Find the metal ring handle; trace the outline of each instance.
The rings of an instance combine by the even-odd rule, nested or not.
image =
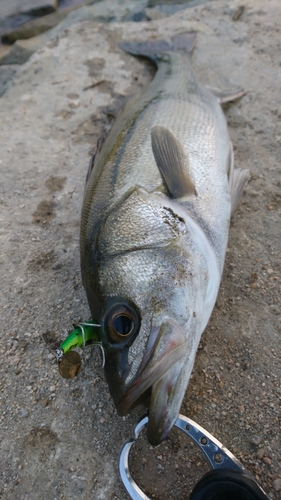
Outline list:
[[[250,477],[252,476],[231,452],[213,436],[199,425],[192,420],[180,414],[174,425],[190,437],[200,448],[205,455],[213,469],[217,469],[228,468],[233,470],[237,470],[246,474]],[[147,426],[148,420],[148,416],[143,416],[136,426],[133,438],[125,442],[121,451],[119,461],[119,469],[122,481],[126,489],[132,500],[151,500],[139,487],[132,478],[129,468],[129,456],[131,448],[138,438],[141,431]]]
[[[148,422],[148,416],[143,416],[135,428],[134,434],[136,435],[131,439],[125,442],[123,446],[120,454],[119,463],[119,470],[122,481],[128,493],[133,500],[150,500],[148,496],[140,489],[133,479],[130,473],[129,466],[129,456],[132,445],[135,443],[144,427],[146,427]]]

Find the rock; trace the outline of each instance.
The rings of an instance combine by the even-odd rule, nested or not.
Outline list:
[[[0,65],[22,64],[27,61],[32,54],[45,45],[51,36],[47,34],[51,32],[48,32],[28,40],[17,40],[10,48],[7,53],[4,54],[0,60]]]
[[[24,349],[27,347],[28,343],[28,342],[22,339],[20,341],[19,339],[18,346],[19,348]],[[15,68],[15,66],[12,66],[12,68]],[[3,70],[3,69],[4,68],[0,69]]]
[[[2,42],[7,44],[11,44],[20,39],[28,39],[39,35],[44,32],[49,30],[56,26],[65,19],[70,12],[90,3],[93,3],[93,0],[87,0],[77,5],[73,5],[45,16],[30,21],[2,35]]]
[[[189,4],[191,0],[149,0],[147,6],[148,8],[153,7],[160,5],[174,5]]]
[[[243,5],[240,5],[239,7],[235,9],[232,15],[232,20],[234,21],[238,21],[240,19],[244,12],[245,8]]]
[[[28,39],[39,35],[51,29],[61,22],[68,15],[72,8],[68,8],[56,12],[28,22],[2,35],[2,42],[6,44],[10,44],[14,43],[17,39]]]
[[[256,454],[257,458],[260,460],[262,459],[265,453],[265,449],[262,448],[258,450]]]
[[[9,360],[10,365],[15,366],[17,366],[19,363],[21,359],[19,355],[17,354],[15,355],[10,357]]]
[[[70,27],[74,23],[89,20],[87,21],[104,22],[112,22],[125,21],[131,19],[133,15],[142,11],[146,6],[148,0],[115,0],[113,3],[112,0],[103,0],[103,1],[93,5],[83,7],[69,14],[65,20],[59,25],[59,31],[63,30]]]
[[[6,52],[0,60],[0,65],[7,64],[22,64],[27,61],[32,54],[41,48],[50,40],[56,37],[58,34],[67,29],[72,25],[79,22],[85,21],[104,22],[121,21],[131,17],[145,7],[147,0],[123,0],[117,0],[114,4],[109,0],[104,1],[90,6],[85,6],[69,13],[65,19],[52,29],[42,34],[28,40],[17,40],[7,53]]]
[[[20,8],[19,9],[19,13],[24,14],[36,15],[41,16],[54,12],[57,9],[58,5],[58,0],[24,0],[21,4]]]
[[[274,315],[279,315],[280,313],[280,306],[279,306],[275,304],[271,304],[269,307],[271,313],[276,314]]]
[[[248,439],[249,443],[256,445],[259,445],[261,441],[261,437],[257,435],[253,434],[255,435],[251,435]]]
[[[19,16],[22,22],[29,19],[31,15],[44,15],[54,11],[58,5],[58,0],[0,0],[0,18],[3,19],[14,16]]]
[[[156,7],[165,9],[169,10],[171,14],[183,9],[195,6],[212,1],[213,0],[149,0],[147,6],[147,8],[152,8]]]
[[[272,485],[275,491],[277,491],[277,492],[281,490],[281,478],[276,478],[278,479],[273,480]]]
[[[149,20],[154,20],[152,21],[159,20],[163,19],[169,16],[166,14],[165,13],[153,8],[146,8],[145,11],[146,18]]]
[[[7,46],[0,46],[0,58],[5,55],[5,52],[6,54],[9,50],[9,47]]]
[[[155,5],[154,9],[149,7],[145,10],[148,11],[148,15],[152,16],[151,20],[158,20],[163,19],[172,15],[179,11],[180,11],[184,10],[191,6],[189,4],[180,4],[176,3],[178,4],[158,5]]]
[[[0,97],[5,93],[9,86],[9,85],[12,81],[13,77],[17,70],[19,66],[15,64],[13,65],[6,65],[1,67],[0,76]]]
[[[5,18],[16,14],[19,12],[20,7],[24,2],[24,0],[0,0],[0,6],[1,18]]]
[[[138,22],[147,21],[147,19],[144,10],[143,10],[136,12],[129,15],[124,18],[123,21],[129,21]]]

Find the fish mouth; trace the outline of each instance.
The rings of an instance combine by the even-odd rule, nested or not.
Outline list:
[[[148,439],[150,443],[155,446],[161,443],[168,435],[177,418],[186,387],[185,383],[186,379],[184,367],[188,348],[188,344],[186,336],[184,332],[177,322],[171,319],[166,319],[160,327],[152,329],[146,351],[143,360],[136,376],[132,383],[126,389],[118,403],[117,410],[120,415],[126,415],[139,400],[142,395],[146,394],[149,389],[151,392],[149,410],[149,420],[147,430]]]

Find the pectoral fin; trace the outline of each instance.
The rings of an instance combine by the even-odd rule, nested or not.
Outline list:
[[[231,216],[232,216],[238,205],[242,195],[243,189],[250,177],[250,170],[248,169],[243,170],[234,168],[234,156],[232,143],[230,143],[229,158],[228,181],[228,186],[231,199]]]
[[[168,129],[162,126],[154,126],[151,131],[152,149],[157,166],[163,178],[171,197],[176,198],[188,195],[197,195],[196,190],[193,182],[188,172],[188,159],[182,145]]]
[[[240,199],[242,195],[243,189],[250,177],[250,170],[248,169],[243,170],[239,169],[234,169],[233,171],[233,175],[231,189],[230,193],[231,197],[231,214],[232,216],[239,203]]]
[[[220,104],[222,104],[234,101],[240,98],[246,94],[247,92],[243,89],[234,89],[230,91],[222,91],[216,88],[207,87],[218,99]]]

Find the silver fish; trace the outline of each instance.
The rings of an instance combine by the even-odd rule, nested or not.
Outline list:
[[[167,436],[177,417],[189,381],[201,335],[207,324],[215,303],[223,270],[231,213],[237,205],[245,183],[249,177],[249,170],[234,170],[233,151],[224,115],[220,104],[242,96],[245,92],[239,91],[227,96],[212,92],[200,84],[191,67],[189,54],[194,44],[196,34],[182,34],[174,37],[171,42],[137,43],[122,43],[121,48],[134,55],[143,55],[152,59],[157,66],[157,73],[153,80],[141,94],[128,103],[120,114],[103,145],[98,150],[88,172],[81,218],[81,270],[92,317],[101,324],[101,341],[105,351],[105,372],[111,393],[119,413],[123,416],[146,395],[150,395],[148,433],[148,439],[154,445],[158,444]]]

